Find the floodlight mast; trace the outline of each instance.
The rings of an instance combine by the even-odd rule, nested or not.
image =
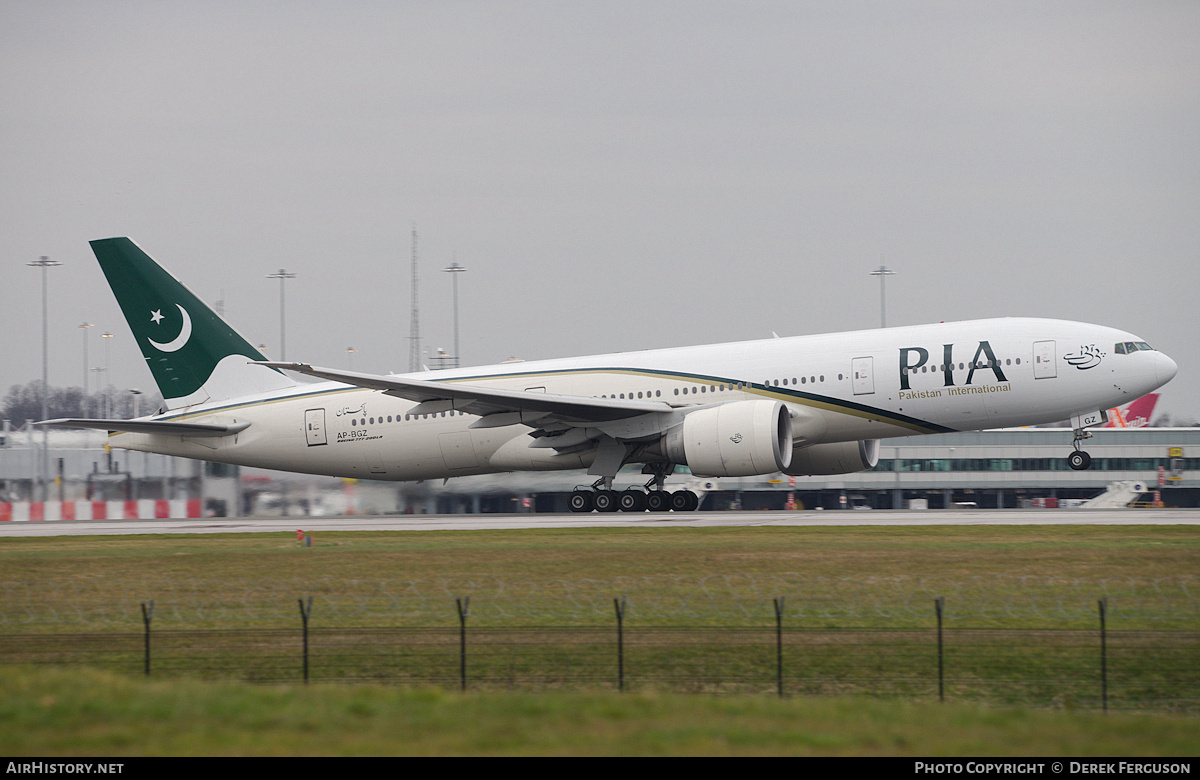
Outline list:
[[[418,235],[414,224],[412,231],[411,276],[411,302],[409,372],[416,372],[420,370],[421,364],[420,323],[418,301],[418,258],[417,249]]]
[[[46,256],[41,256],[39,260],[26,263],[27,267],[41,267],[42,295],[42,350],[43,354],[42,391],[42,420],[49,419],[48,408],[48,310],[47,281],[46,270],[51,267],[62,266],[60,262],[51,260]],[[43,449],[40,463],[41,501],[48,501],[49,462],[48,457],[48,430],[43,426]]]
[[[270,274],[265,278],[276,278],[280,280],[280,360],[286,360],[285,321],[285,306],[284,283],[286,279],[295,278],[296,274],[280,269],[276,274]]]
[[[881,299],[880,306],[881,328],[886,328],[885,297],[885,289],[884,285],[886,277],[891,275],[895,275],[895,272],[889,269],[885,265],[881,265],[877,270],[871,272],[870,275],[879,277],[880,281],[880,293]]]
[[[453,305],[454,327],[454,350],[453,363],[456,368],[461,366],[461,357],[459,337],[459,318],[458,295],[458,274],[468,270],[455,261],[451,265],[441,270],[451,273],[453,283]]]

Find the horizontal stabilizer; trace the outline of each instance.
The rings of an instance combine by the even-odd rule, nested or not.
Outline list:
[[[196,437],[219,437],[237,434],[250,426],[250,422],[241,422],[228,425],[145,420],[63,418],[34,423],[38,425],[51,425],[61,427],[80,428],[133,433],[174,435]]]

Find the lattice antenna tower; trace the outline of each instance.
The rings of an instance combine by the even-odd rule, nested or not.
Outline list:
[[[418,235],[414,224],[412,231],[411,278],[411,304],[409,372],[416,372],[421,369],[420,321],[418,299]]]

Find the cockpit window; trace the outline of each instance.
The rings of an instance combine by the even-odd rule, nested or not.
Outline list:
[[[1117,342],[1114,347],[1114,354],[1131,354],[1137,351],[1153,351],[1153,349],[1147,342]]]

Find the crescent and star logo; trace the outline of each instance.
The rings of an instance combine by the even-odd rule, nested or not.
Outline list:
[[[189,314],[181,305],[176,304],[182,317],[182,325],[179,335],[174,339],[166,343],[157,342],[152,339],[148,339],[150,345],[163,352],[176,352],[187,344],[192,333],[192,322]],[[153,323],[160,324],[164,317],[160,309],[151,312],[151,319]]]

